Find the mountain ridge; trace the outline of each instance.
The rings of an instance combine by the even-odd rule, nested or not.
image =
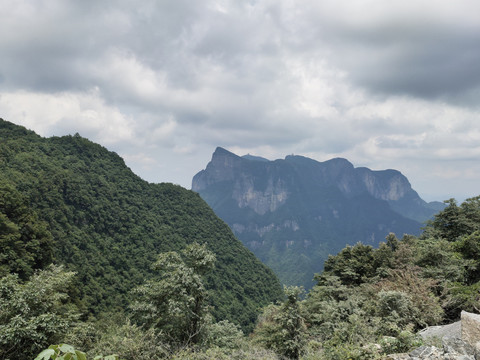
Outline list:
[[[361,242],[375,246],[390,232],[419,233],[422,222],[430,218],[436,212],[434,204],[428,204],[419,197],[406,177],[397,170],[392,169],[376,171],[363,167],[356,168],[345,158],[336,158],[321,162],[299,155],[289,155],[282,159],[270,161],[258,161],[236,155],[221,147],[217,147],[205,169],[196,174],[192,180],[192,190],[197,192],[231,228],[239,239],[279,275],[283,283],[310,286],[314,273],[320,271],[328,254],[334,254],[346,245]],[[293,275],[298,270],[300,276]]]
[[[207,287],[212,292],[211,303],[216,319],[227,319],[241,325],[247,331],[253,327],[259,308],[281,297],[282,289],[274,274],[237,240],[224,222],[218,218],[198,194],[174,184],[151,184],[141,179],[130,170],[119,155],[78,135],[44,138],[22,127],[0,119],[0,181],[3,186],[16,192],[26,199],[27,205],[47,225],[53,239],[56,261],[77,272],[78,286],[78,299],[84,311],[95,315],[104,311],[126,309],[131,290],[153,276],[150,268],[159,252],[177,251],[194,242],[205,244],[217,255],[216,267],[206,280]]]

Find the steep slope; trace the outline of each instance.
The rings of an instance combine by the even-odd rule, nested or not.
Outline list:
[[[227,222],[238,238],[262,260],[276,272],[282,282],[288,284],[301,284],[308,288],[312,285],[313,274],[320,271],[327,256],[336,253],[347,244],[354,244],[360,241],[366,244],[377,245],[389,232],[418,234],[423,221],[434,215],[434,205],[426,204],[411,187],[407,179],[396,170],[372,171],[366,168],[355,168],[347,160],[338,158],[322,162],[299,156],[287,156],[284,160],[266,161],[252,156],[240,157],[222,148],[217,148],[209,164],[192,179],[192,190],[197,191],[223,220]]]
[[[281,297],[281,286],[273,273],[236,239],[226,224],[218,218],[198,194],[171,184],[151,184],[144,181],[130,171],[118,155],[77,135],[45,139],[26,129],[0,119],[0,182],[3,188],[12,187],[27,200],[31,208],[48,227],[48,231],[52,234],[55,260],[78,272],[79,290],[78,298],[84,309],[95,314],[127,307],[130,290],[152,275],[149,269],[159,252],[178,250],[193,242],[205,243],[217,256],[216,268],[208,279],[214,315],[219,319],[229,319],[249,329],[255,321],[259,307]]]

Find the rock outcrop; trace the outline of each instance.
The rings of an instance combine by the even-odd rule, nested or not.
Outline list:
[[[425,341],[437,342],[441,342],[441,346],[425,345],[418,348],[408,353],[387,355],[386,359],[391,360],[480,360],[480,315],[462,311],[461,316],[461,320],[455,323],[443,326],[430,327],[421,331],[419,334]]]
[[[475,345],[480,343],[480,315],[466,312],[462,310],[461,317],[461,325],[462,323],[461,332],[461,338],[470,344]]]

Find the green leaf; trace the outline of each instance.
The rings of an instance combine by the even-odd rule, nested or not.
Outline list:
[[[63,353],[75,354],[75,350],[73,346],[66,344],[61,344],[59,347],[60,351],[65,352]]]
[[[55,353],[56,352],[52,349],[46,349],[42,351],[34,360],[49,360]]]
[[[78,350],[75,350],[76,355],[78,360],[86,360],[86,357],[85,353]]]

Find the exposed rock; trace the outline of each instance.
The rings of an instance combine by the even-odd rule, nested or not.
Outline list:
[[[409,353],[410,358],[420,358],[422,359],[437,358],[441,357],[444,354],[442,350],[434,346],[422,346],[418,348]]]
[[[447,351],[444,349],[438,348],[434,346],[421,346],[408,354],[404,353],[398,354],[392,354],[385,357],[386,360],[476,360],[474,353],[469,353],[465,354],[456,352],[453,348],[448,348]],[[460,347],[459,350],[463,351],[464,349]]]
[[[452,337],[461,338],[461,320],[451,324],[440,326],[434,326],[428,327],[422,330],[418,334],[423,338],[421,339],[426,340],[434,338],[438,338],[440,340],[446,337]]]
[[[391,354],[386,356],[385,359],[386,360],[410,360],[411,358],[409,354],[407,353],[400,353],[398,354]]]
[[[385,359],[398,360],[421,360],[425,359],[448,360],[480,360],[480,315],[462,311],[461,316],[461,321],[449,325],[430,327],[423,330],[418,334],[425,340],[431,340],[437,337],[442,343],[442,348],[424,345],[414,350],[408,354],[396,354],[388,355]]]
[[[445,353],[453,354],[468,355],[472,355],[476,352],[475,351],[474,347],[467,342],[459,338],[451,337],[445,337],[442,342],[443,346],[443,349]]]
[[[480,315],[466,312],[462,310],[461,314],[461,318],[462,328],[461,333],[462,339],[470,344],[474,345],[480,341]]]

